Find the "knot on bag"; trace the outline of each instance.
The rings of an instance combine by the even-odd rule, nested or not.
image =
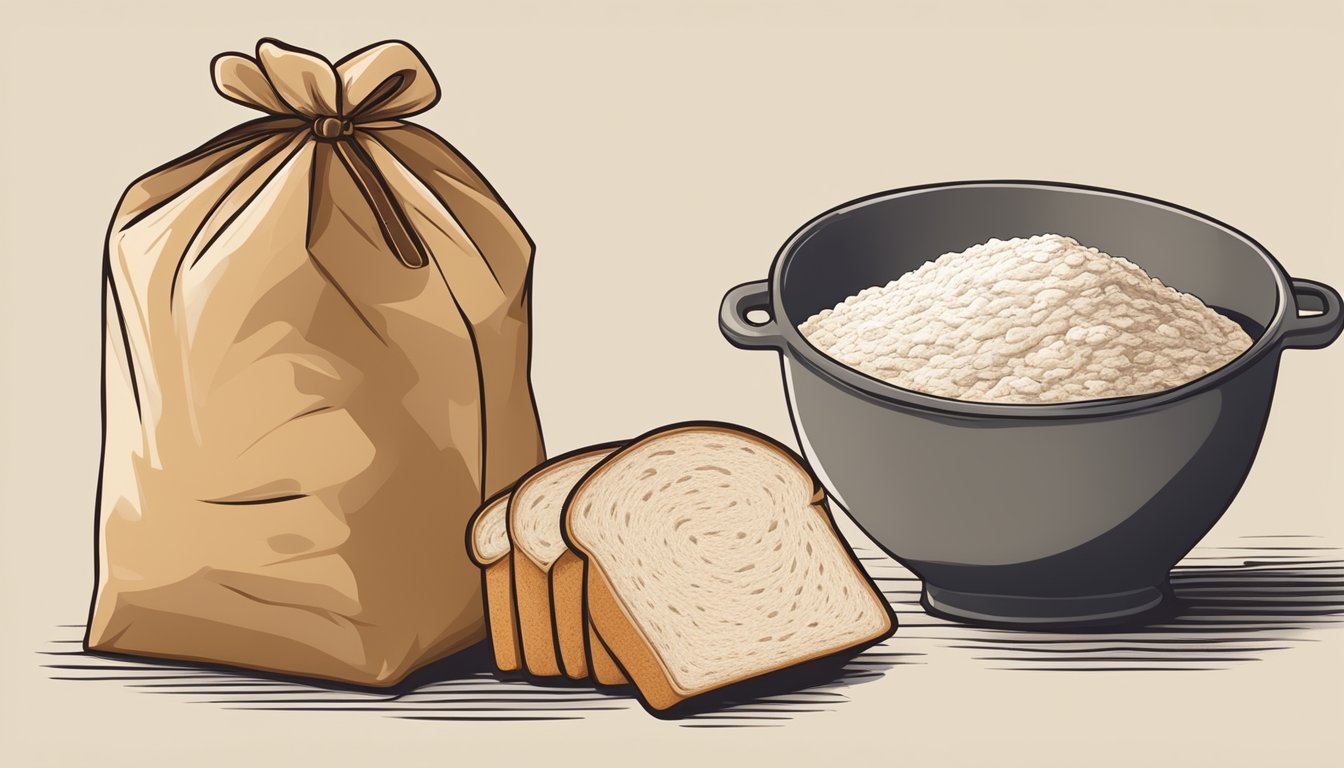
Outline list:
[[[255,58],[239,53],[222,53],[211,62],[215,89],[228,100],[280,117],[299,117],[308,123],[312,138],[329,145],[362,191],[394,256],[408,268],[420,268],[429,264],[429,253],[415,232],[382,174],[354,137],[359,124],[403,119],[427,110],[439,100],[440,92],[431,70],[416,50],[402,41],[381,42],[351,54],[333,64],[319,54],[265,38],[257,44]]]
[[[212,71],[215,88],[224,98],[274,115],[297,116],[312,121],[314,134],[325,139],[350,134],[357,124],[406,118],[431,108],[441,95],[431,70],[416,50],[402,41],[381,42],[350,54],[333,64],[319,54],[265,38],[257,44],[255,58],[239,53],[223,53],[213,59]]]
[[[312,129],[315,136],[322,139],[335,139],[353,134],[353,121],[336,117],[320,117],[313,120]]]

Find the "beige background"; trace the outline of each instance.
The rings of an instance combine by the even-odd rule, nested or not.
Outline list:
[[[625,708],[569,722],[496,724],[407,721],[372,713],[250,712],[133,691],[114,683],[51,681],[39,654],[63,624],[83,620],[91,577],[91,525],[98,450],[99,266],[107,219],[127,182],[252,114],[212,93],[206,63],[220,50],[250,50],[259,36],[272,36],[337,57],[375,40],[399,36],[417,45],[438,75],[446,96],[421,122],[448,138],[487,174],[536,240],[534,383],[552,453],[686,418],[726,418],[791,440],[775,357],[731,349],[714,325],[720,295],[734,283],[764,277],[777,246],[805,219],[839,202],[885,188],[952,179],[1008,177],[1058,179],[1130,190],[1197,208],[1253,234],[1294,274],[1344,287],[1344,134],[1344,4],[1323,2],[1051,3],[688,3],[659,11],[630,4],[320,3],[238,2],[223,4],[25,4],[5,10],[0,124],[3,458],[0,503],[0,748],[20,765],[453,764],[505,750],[567,765],[620,758],[640,764],[795,763],[845,758],[913,765],[1327,764],[1342,759],[1344,632],[1322,627],[1260,661],[1201,673],[1011,674],[942,650],[849,691],[846,704],[772,729],[689,730]],[[1343,403],[1344,351],[1287,353],[1262,453],[1240,497],[1204,545],[1237,544],[1247,535],[1307,534],[1321,547],[1344,545]]]

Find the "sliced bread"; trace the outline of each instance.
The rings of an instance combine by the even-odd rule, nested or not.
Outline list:
[[[574,489],[565,505],[565,529],[568,545],[587,561],[587,606],[593,626],[651,710],[664,710],[693,697],[794,665],[857,648],[889,636],[896,619],[834,527],[820,484],[795,453],[765,436],[725,423],[692,423],[658,429],[623,448],[589,472]]]
[[[487,621],[487,629],[497,669],[507,672],[518,671],[522,666],[522,656],[512,589],[512,548],[508,537],[506,511],[512,489],[507,489],[485,502],[469,521],[467,549],[472,561],[482,569],[482,583]]]
[[[564,502],[576,482],[590,469],[621,445],[614,443],[580,449],[552,459],[532,470],[519,481],[508,504],[507,518],[509,538],[513,545],[513,593],[517,608],[525,667],[530,674],[537,676],[557,676],[563,674],[576,680],[588,676],[586,661],[581,650],[578,654],[567,653],[562,667],[561,647],[573,648],[573,642],[560,643],[554,616],[550,583],[550,568],[568,550],[560,529],[560,517]],[[565,594],[561,609],[567,616],[582,611],[581,590],[577,596]],[[580,624],[579,635],[582,650],[582,628]]]

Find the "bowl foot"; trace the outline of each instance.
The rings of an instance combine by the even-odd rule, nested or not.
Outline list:
[[[1140,616],[1148,614],[1162,605],[1170,593],[1169,587],[1165,585],[1109,594],[1067,597],[1039,597],[972,593],[949,590],[925,582],[921,600],[923,607],[932,615],[956,621],[1039,628],[1128,623]]]

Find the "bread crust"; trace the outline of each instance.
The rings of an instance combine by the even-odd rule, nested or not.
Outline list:
[[[897,624],[894,613],[839,531],[827,503],[824,488],[815,474],[793,450],[764,434],[736,425],[710,421],[696,421],[675,424],[653,430],[631,441],[591,469],[575,486],[567,497],[562,515],[562,530],[566,543],[586,564],[585,596],[591,621],[596,631],[624,672],[635,684],[641,700],[650,711],[662,712],[692,698],[809,662],[861,648],[890,636]],[[811,506],[822,518],[830,531],[839,541],[853,571],[866,583],[885,620],[877,632],[842,647],[828,649],[743,677],[732,679],[705,689],[685,690],[678,688],[674,678],[621,602],[600,564],[573,534],[569,512],[575,498],[627,452],[649,441],[671,436],[681,432],[714,430],[752,439],[765,448],[786,456],[813,485]]]
[[[487,632],[493,651],[496,667],[502,672],[514,672],[522,669],[522,650],[520,645],[516,613],[513,603],[512,586],[512,554],[507,554],[485,568],[482,575],[484,587],[487,618]]]
[[[557,643],[562,668],[567,676],[577,680],[591,676],[597,685],[614,686],[625,685],[629,682],[592,627],[585,599],[585,562],[572,550],[567,550],[551,568],[552,609],[555,622]]]
[[[516,611],[524,665],[529,674],[540,677],[554,677],[562,674],[559,663],[551,612],[549,583],[548,574],[523,553],[516,550],[512,559],[512,588]]]
[[[584,610],[587,639],[588,659],[588,665],[595,683],[600,686],[622,686],[629,685],[630,681],[625,675],[607,647],[598,634],[591,620],[590,614],[585,604]]]
[[[587,623],[583,607],[584,569],[583,562],[571,550],[567,550],[552,566],[550,572],[551,606],[554,621],[556,640],[562,669],[567,677],[577,680],[588,677],[589,673],[585,649]]]

